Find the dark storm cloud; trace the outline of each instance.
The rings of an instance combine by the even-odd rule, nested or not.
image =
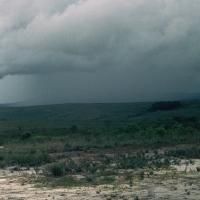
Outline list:
[[[117,98],[117,92],[123,91],[125,87],[128,92],[135,92],[136,95],[141,94],[141,90],[148,95],[148,91],[157,92],[168,92],[181,91],[183,87],[188,91],[193,91],[197,90],[200,80],[199,76],[200,72],[199,58],[200,46],[200,4],[199,0],[184,0],[180,1],[172,0],[129,0],[125,1],[117,0],[79,0],[64,1],[47,0],[41,1],[37,0],[23,1],[13,1],[1,0],[0,5],[0,77],[11,75],[42,74],[53,74],[61,72],[80,73],[78,76],[80,80],[86,78],[86,75],[80,75],[84,72],[91,72],[89,79],[94,79],[98,91],[105,84],[109,90],[103,95],[108,95],[110,90],[116,91],[113,96]],[[93,91],[91,82],[79,84],[85,84]],[[46,85],[52,85],[47,80]],[[110,79],[111,76],[116,78]],[[110,76],[106,76],[109,72]]]

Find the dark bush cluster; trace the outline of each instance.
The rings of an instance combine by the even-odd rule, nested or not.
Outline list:
[[[191,117],[186,117],[188,118],[180,117],[176,117],[172,118],[175,119],[173,120],[179,123],[194,123],[198,121],[197,117],[193,116]]]
[[[65,173],[64,172],[63,166],[62,166],[58,164],[55,164],[50,167],[50,171],[52,172],[53,176],[61,176]]]
[[[20,134],[20,138],[21,140],[25,140],[29,139],[32,135],[29,131],[25,131],[27,132],[24,132]]]
[[[178,149],[166,151],[165,154],[166,156],[170,156],[183,158],[187,158],[190,159],[188,158],[199,159],[200,157],[200,149],[196,147],[189,147],[191,148],[183,149]]]
[[[178,101],[168,101],[164,102],[166,101],[160,101],[162,102],[157,102],[153,103],[149,109],[147,110],[151,112],[152,112],[160,110],[172,110],[177,109],[183,107],[183,105]]]
[[[71,133],[76,133],[78,131],[78,127],[76,125],[72,125],[69,130],[70,130]]]

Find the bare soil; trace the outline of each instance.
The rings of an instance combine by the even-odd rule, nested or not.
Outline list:
[[[160,200],[167,199],[200,199],[200,172],[196,171],[200,164],[200,159],[193,159],[191,164],[191,160],[181,160],[180,165],[170,165],[170,167],[163,169],[155,169],[152,174],[145,173],[144,178],[134,178],[130,184],[128,181],[124,181],[123,176],[126,173],[139,174],[141,170],[120,170],[117,179],[113,185],[102,185],[90,187],[56,188],[36,187],[34,180],[43,175],[41,170],[36,173],[35,169],[31,168],[30,169],[22,168],[19,169],[15,166],[0,170],[0,199],[11,199],[15,200],[30,199],[55,199],[59,200],[63,199],[76,200],[85,200],[102,199],[106,200],[117,199],[127,200],[132,199],[156,199]]]

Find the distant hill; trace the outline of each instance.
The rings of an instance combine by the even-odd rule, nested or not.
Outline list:
[[[164,94],[164,100],[173,100],[171,101],[178,100],[187,100],[200,99],[200,93],[173,93],[171,94],[166,94],[166,97]]]
[[[0,104],[0,108],[2,108],[13,107],[17,105],[18,104],[12,103],[7,103],[3,104]]]
[[[200,92],[198,93],[170,93],[156,94],[158,93],[152,94],[148,97],[150,98],[140,97],[135,97],[130,101],[120,102],[118,103],[141,102],[148,102],[167,101],[172,101],[187,100],[200,99]],[[46,101],[41,100],[37,99],[29,99],[29,100],[18,102],[17,102],[10,104],[2,104],[2,107],[12,107],[29,106],[48,105],[62,104],[69,103],[74,103],[72,102],[55,102],[49,103],[51,102],[50,100]],[[78,102],[87,104],[91,102]],[[105,103],[111,103],[109,102],[102,102]],[[99,103],[103,103],[101,102],[96,102]],[[114,102],[117,103],[119,102]]]
[[[105,122],[109,120],[113,126],[120,126],[126,123],[134,122],[139,123],[151,123],[174,122],[174,119],[186,119],[191,118],[200,119],[200,100],[183,100],[185,101],[180,101],[183,106],[175,110],[158,110],[155,112],[148,112],[154,102],[122,103],[103,103],[81,104],[62,104],[52,105],[34,106],[14,107],[10,107],[5,104],[0,107],[0,118],[1,128],[4,127],[7,129],[20,127],[35,128],[39,127],[42,128],[58,128],[69,127],[73,125],[89,127],[104,126]]]

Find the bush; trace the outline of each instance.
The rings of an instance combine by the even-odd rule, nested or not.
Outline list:
[[[29,131],[27,131],[20,134],[20,139],[23,140],[29,139],[32,135],[31,134]]]
[[[0,161],[3,161],[4,160],[4,156],[2,155],[0,155]]]
[[[14,155],[8,157],[10,158],[7,158],[7,161],[9,165],[13,165],[16,164],[22,166],[34,166],[38,164],[37,161],[37,157],[29,154],[18,154]]]
[[[148,111],[152,112],[160,110],[172,110],[177,109],[183,107],[183,105],[178,101],[168,101],[166,102],[162,101],[160,102],[156,102],[152,104]]]
[[[161,126],[162,127],[159,127],[155,129],[157,134],[157,135],[162,136],[164,136],[166,132],[165,128]]]
[[[7,158],[6,156],[6,161],[8,165],[15,165],[15,164],[23,166],[32,166],[41,165],[46,163],[50,163],[51,161],[51,156],[48,154],[43,153],[41,154],[36,154],[28,153],[30,154],[24,153],[21,153],[17,154],[10,154]]]
[[[53,158],[49,155],[51,154],[45,153],[40,154],[37,158],[37,161],[39,165],[47,163],[51,163],[52,159]]]
[[[184,133],[185,131],[185,129],[182,124],[177,123],[176,122],[172,128],[173,134],[175,135],[176,134],[180,135]]]
[[[55,182],[51,185],[54,187],[56,186],[71,187],[75,187],[82,186],[84,182],[83,180],[77,179],[72,176],[65,176],[63,177],[62,177],[58,179],[56,180],[58,181],[53,181]]]
[[[64,151],[68,151],[72,150],[71,145],[68,143],[67,142],[64,146]]]
[[[132,122],[133,123],[129,123],[125,129],[126,134],[127,133],[136,132],[140,131],[140,128],[136,123]]]
[[[71,126],[69,130],[71,131],[69,132],[76,133],[78,131],[78,127],[76,125],[72,125],[74,126]]]
[[[199,149],[195,147],[189,147],[191,148],[183,149],[179,149],[166,151],[165,154],[166,156],[170,156],[184,158],[191,159],[191,158],[195,159],[199,159],[200,157],[200,149]]]
[[[144,175],[145,175],[144,171],[141,171],[140,174],[140,178],[143,179],[144,179]]]
[[[63,166],[62,166],[58,164],[55,164],[51,166],[50,169],[51,172],[53,176],[63,176],[64,175],[64,171]]]

